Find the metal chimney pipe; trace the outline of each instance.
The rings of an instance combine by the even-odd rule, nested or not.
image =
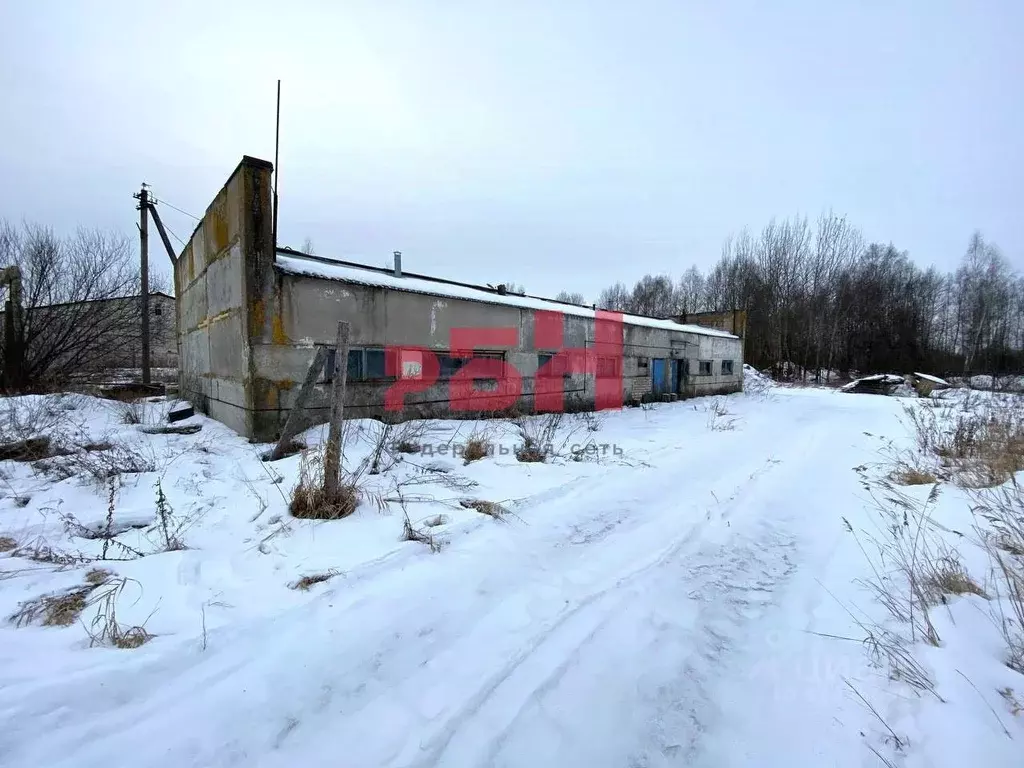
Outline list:
[[[402,277],[402,262],[401,260],[402,256],[401,252],[397,250],[393,252],[394,260],[394,267],[393,272],[396,277]]]

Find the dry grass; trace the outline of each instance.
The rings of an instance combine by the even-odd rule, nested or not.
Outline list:
[[[482,436],[473,435],[466,443],[463,449],[463,453],[464,463],[467,465],[472,462],[482,459],[489,455],[493,450],[492,444]]]
[[[293,517],[302,519],[335,520],[345,518],[354,512],[358,504],[358,490],[354,485],[342,484],[335,493],[331,494],[321,485],[312,486],[302,483],[301,478],[299,483],[293,491],[289,506],[289,510]]]
[[[337,491],[332,493],[326,489],[323,474],[323,450],[312,450],[304,452],[301,460],[298,482],[293,489],[289,505],[289,511],[293,517],[302,519],[335,520],[345,518],[354,512],[359,503],[359,492],[354,483],[339,483]]]
[[[890,478],[896,483],[900,485],[922,485],[933,484],[937,482],[936,476],[928,471],[909,466],[902,466],[890,473]]]
[[[84,581],[88,584],[94,587],[100,586],[110,580],[114,574],[109,570],[101,568],[93,568],[85,574]]]
[[[90,645],[108,646],[123,649],[136,649],[154,637],[145,628],[145,622],[141,625],[122,625],[117,619],[116,610],[117,602],[130,580],[124,578],[115,582],[107,582],[104,589],[99,589],[88,601],[89,605],[98,604],[97,613],[86,630],[90,638]]]
[[[464,508],[470,508],[489,516],[497,520],[502,520],[507,513],[508,515],[508,510],[499,504],[489,501],[481,499],[473,499],[469,500],[461,500],[460,505]]]
[[[914,388],[920,398],[931,398],[934,391],[934,383],[921,379],[915,383]]]
[[[995,596],[1002,599],[997,602],[998,613],[995,617],[1003,635],[1007,648],[1007,665],[1013,669],[1024,674],[1024,562],[1018,557],[990,548],[989,553],[995,565],[1001,584],[997,581],[995,589],[1002,591]],[[1002,606],[1004,602],[1009,602],[1011,615],[1007,616]]]
[[[1012,716],[1018,716],[1024,713],[1024,703],[1018,700],[1012,688],[1006,687],[997,691],[1006,702]]]
[[[410,440],[401,440],[394,443],[393,448],[397,453],[412,454],[418,453],[421,449],[421,446],[417,443]]]
[[[0,536],[0,553],[12,551],[16,549],[18,545],[17,541],[11,537],[7,536]]]
[[[531,443],[525,443],[515,448],[515,454],[518,461],[526,463],[541,463],[546,461],[548,452],[539,446]]]
[[[87,598],[94,586],[86,585],[73,588],[60,593],[45,595],[20,603],[18,610],[8,618],[17,626],[21,627],[38,622],[45,626],[65,627],[74,624],[87,606]]]
[[[998,486],[1010,480],[1016,472],[1024,470],[1024,398],[1007,398],[992,400],[966,397],[957,405],[952,402],[942,408],[925,408],[906,406],[905,411],[921,451],[926,454],[937,455],[961,487],[984,488]]]
[[[513,450],[519,462],[545,462],[548,457],[556,455],[563,449],[571,437],[580,427],[579,423],[575,424],[560,437],[559,434],[563,417],[563,413],[552,413],[533,416],[526,415],[514,417],[511,421],[512,427],[522,442]]]
[[[313,586],[327,581],[340,574],[340,571],[332,569],[321,573],[306,575],[289,585],[290,588],[296,590],[307,591]]]
[[[973,594],[988,599],[987,595],[980,585],[967,573],[958,557],[952,553],[947,553],[930,562],[922,563],[922,579],[923,587],[931,596],[937,596],[940,601],[948,594],[958,595]]]

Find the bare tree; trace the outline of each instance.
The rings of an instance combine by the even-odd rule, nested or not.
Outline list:
[[[19,229],[5,221],[0,223],[0,266],[18,266],[21,272],[23,304],[20,324],[16,324],[12,348],[8,349],[7,338],[0,340],[0,346],[6,363],[9,354],[17,356],[16,377],[7,385],[16,389],[30,388],[46,382],[63,380],[77,370],[103,367],[108,358],[122,356],[127,345],[138,345],[140,338],[139,270],[130,238],[117,234],[81,229],[70,237],[60,238],[49,228],[26,223]]]
[[[315,249],[313,241],[308,235],[304,240],[300,249],[302,253],[309,255],[315,255]]]
[[[563,291],[558,292],[555,297],[556,301],[579,305],[583,305],[586,303],[583,294],[578,292]]]
[[[942,373],[1024,373],[1024,277],[1014,271],[996,247],[977,234],[972,238],[960,268],[947,276],[932,268],[922,269],[892,243],[865,243],[860,232],[844,217],[828,211],[811,226],[804,217],[771,221],[754,237],[745,230],[725,241],[720,260],[705,274],[690,267],[673,287],[667,277],[646,275],[630,289],[618,282],[601,293],[600,305],[609,309],[665,316],[699,311],[746,310],[747,322],[744,357],[756,367],[780,367],[782,362],[793,363],[798,374],[820,377],[832,371],[886,372],[924,369]]]

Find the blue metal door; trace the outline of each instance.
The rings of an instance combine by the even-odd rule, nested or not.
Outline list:
[[[662,394],[665,390],[665,360],[656,358],[652,360],[652,390],[654,394]]]

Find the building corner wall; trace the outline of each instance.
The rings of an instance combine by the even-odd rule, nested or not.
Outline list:
[[[207,209],[178,260],[175,275],[180,353],[180,389],[182,396],[204,412],[248,438],[253,435],[253,417],[251,333],[253,325],[254,297],[262,294],[261,276],[272,269],[264,264],[273,257],[270,187],[271,163],[245,156]]]

